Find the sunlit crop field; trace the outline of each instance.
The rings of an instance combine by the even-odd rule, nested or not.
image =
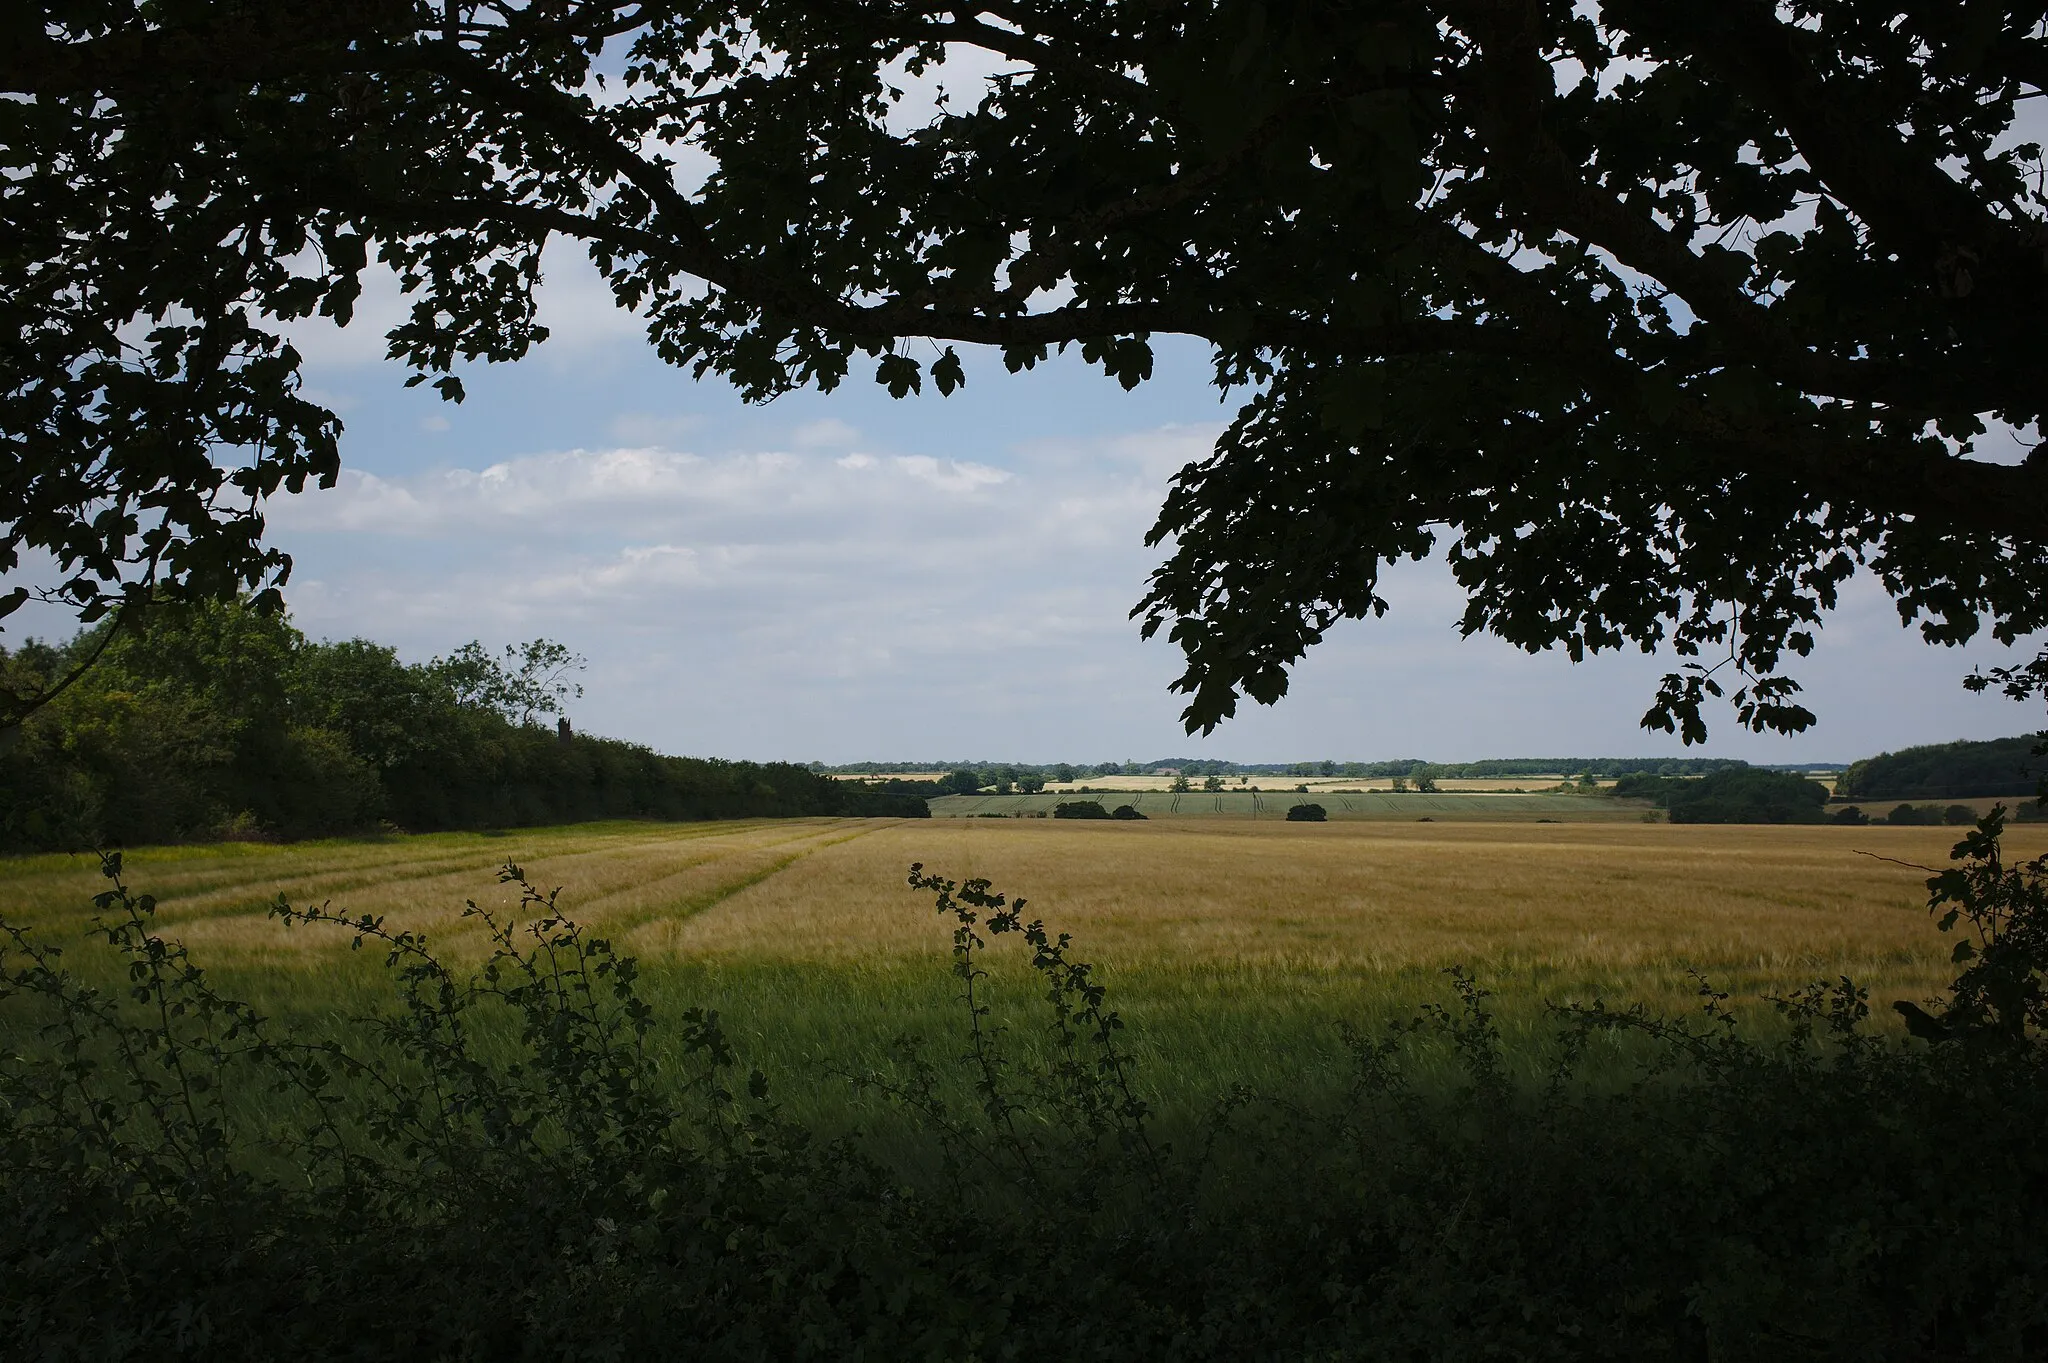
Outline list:
[[[1493,990],[1510,1034],[1540,1030],[1544,1001],[1641,1001],[1676,1011],[1696,1001],[1691,968],[1741,999],[1846,974],[1866,986],[1883,1025],[1892,998],[1927,998],[1950,978],[1949,947],[1925,913],[1924,873],[1895,862],[1943,863],[1957,831],[1933,828],[1742,827],[1176,820],[1136,823],[947,819],[594,826],[274,847],[239,845],[134,851],[127,857],[128,882],[159,897],[161,923],[226,985],[269,1010],[339,1027],[389,994],[378,952],[351,952],[343,934],[281,926],[265,914],[274,897],[385,916],[462,958],[482,949],[463,902],[510,906],[494,870],[516,860],[578,919],[640,957],[658,1010],[710,1004],[798,1109],[830,1109],[847,1091],[834,1075],[881,1055],[903,1033],[948,1047],[954,1013],[948,928],[903,881],[913,860],[955,877],[986,876],[1075,939],[1078,955],[1097,962],[1157,1083],[1211,1093],[1235,1081],[1294,1082],[1333,1062],[1338,1023],[1399,1017],[1447,996],[1442,968],[1462,964]],[[88,858],[37,857],[0,862],[0,912],[54,940],[82,943],[101,876]],[[1020,1037],[1030,1032],[1033,991],[999,950],[994,985]],[[2042,852],[2048,828],[2015,829],[2011,852]],[[93,954],[79,949],[66,959],[90,971]]]

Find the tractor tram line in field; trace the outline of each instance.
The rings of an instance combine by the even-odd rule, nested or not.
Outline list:
[[[590,900],[584,911],[608,933],[627,934],[654,924],[679,923],[695,917],[776,876],[817,853],[855,841],[887,825],[868,823],[836,836],[814,836],[784,840],[745,850],[758,852],[794,848],[763,862],[748,865],[733,877],[673,900],[661,897],[660,882],[633,885],[619,896],[645,901],[637,911],[626,913],[606,913],[603,899]],[[695,864],[690,871],[720,864],[714,861]],[[682,872],[666,880],[681,879]]]
[[[429,903],[448,895],[457,903],[475,895],[477,874],[491,874],[507,863],[520,863],[538,885],[580,880],[579,890],[592,905],[623,889],[634,889],[633,870],[625,869],[632,854],[645,848],[647,839],[629,834],[606,838],[556,854],[547,846],[521,845],[517,832],[504,838],[483,858],[474,847],[461,854],[397,867],[386,874],[337,879],[330,874],[310,874],[266,887],[272,896],[281,893],[298,905],[403,893],[415,903]],[[681,875],[764,847],[760,842],[734,844],[734,828],[686,828],[680,837],[662,840],[663,851],[679,844],[687,849],[688,859],[672,865],[671,875]],[[177,921],[189,923],[212,918],[267,913],[273,899],[207,902],[203,897],[197,903],[180,901]],[[764,845],[772,848],[806,840],[786,835]],[[576,873],[586,867],[598,872],[596,884]],[[755,827],[782,833],[785,829],[769,824]]]
[[[539,849],[516,842],[527,830],[510,832],[434,834],[355,841],[324,840],[310,844],[228,844],[136,849],[124,855],[126,877],[133,884],[146,877],[150,890],[181,923],[267,910],[279,892],[297,904],[357,895],[377,895],[401,886],[419,886],[443,877],[458,876],[469,887],[471,873],[512,860],[532,859]],[[37,858],[37,868],[12,879],[16,887],[34,895],[36,881],[68,881],[93,870],[87,857]],[[605,858],[646,840],[636,828],[618,832],[596,832],[575,840],[576,855]],[[732,835],[732,825],[703,825],[680,828],[669,841],[694,841]],[[250,900],[252,872],[259,867],[284,872],[263,884],[264,899]],[[530,836],[562,841],[561,830],[534,830]]]
[[[656,918],[695,915],[817,852],[866,835],[882,824],[875,820],[824,820],[609,826],[584,832],[572,827],[309,845],[144,848],[124,856],[124,880],[156,897],[165,928],[214,938],[224,931],[244,940],[268,935],[266,920],[279,895],[300,908],[324,903],[352,915],[438,916],[480,894],[504,864],[517,863],[544,890],[561,884],[580,917],[608,932],[628,931]],[[45,903],[56,912],[39,920],[50,927],[83,930],[89,922],[91,886],[102,883],[96,865],[81,857],[41,866],[11,881],[17,905]]]

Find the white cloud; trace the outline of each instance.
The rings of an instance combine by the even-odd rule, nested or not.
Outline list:
[[[665,592],[704,586],[712,580],[697,549],[684,545],[627,546],[610,559],[586,564],[570,564],[554,574],[537,577],[529,585],[528,598],[535,603],[603,606],[645,596],[652,592]]]
[[[302,398],[338,414],[345,414],[361,405],[359,399],[352,393],[337,391],[306,384],[299,392]]]
[[[294,529],[329,533],[432,534],[440,521],[433,508],[406,483],[388,480],[363,471],[343,469],[334,487],[274,499],[268,504],[267,519],[273,530],[289,535]]]
[[[1133,631],[1125,617],[1150,561],[1140,542],[1160,489],[1140,490],[1134,452],[1059,447],[1007,469],[972,460],[765,450],[715,456],[650,448],[555,452],[390,478],[350,470],[332,490],[279,499],[272,515],[281,542],[299,558],[291,599],[302,626],[317,635],[371,634],[424,657],[473,636],[562,638],[603,667],[583,727],[629,734],[672,750],[763,754],[759,728],[779,716],[876,695],[913,706],[923,724],[949,708],[977,724],[1004,706],[982,693],[995,686],[1029,710],[1049,703],[1028,693],[1050,686],[1052,696],[1097,687],[1105,662],[1129,651]],[[845,739],[862,747],[881,740],[864,730]],[[1131,694],[1156,707],[1160,685]],[[390,547],[366,552],[366,533]]]
[[[373,261],[362,277],[363,290],[355,304],[351,320],[345,328],[324,317],[313,317],[285,324],[278,328],[299,352],[311,370],[342,369],[379,364],[386,358],[386,333],[404,321],[408,311],[395,274],[381,263]]]
[[[607,429],[612,438],[626,445],[654,447],[668,446],[702,425],[702,418],[696,414],[657,415],[648,413],[631,412],[619,414],[608,423]]]
[[[536,292],[538,321],[549,329],[550,337],[537,352],[539,356],[565,362],[582,358],[590,352],[620,343],[645,344],[645,322],[622,308],[581,244],[559,236],[551,239],[542,254],[542,282]]]
[[[1213,423],[977,451],[985,460],[802,448],[703,453],[640,445],[540,453],[395,477],[348,471],[336,488],[273,502],[277,541],[299,560],[289,594],[301,625],[317,636],[371,635],[422,658],[469,639],[557,638],[594,660],[578,728],[625,735],[669,751],[762,757],[998,756],[1094,761],[1198,752],[1254,758],[1433,756],[1448,759],[1535,752],[1677,752],[1677,744],[1633,728],[1670,659],[1607,655],[1578,666],[1454,633],[1462,596],[1440,561],[1388,569],[1382,588],[1395,609],[1385,621],[1341,624],[1296,673],[1287,701],[1273,710],[1251,705],[1207,742],[1181,736],[1169,684],[1182,662],[1169,642],[1141,643],[1128,613],[1164,552],[1142,546],[1172,472],[1210,449]],[[1826,726],[1800,742],[1744,735],[1722,714],[1713,752],[1763,759],[1850,758],[1906,743],[2021,729],[2039,712],[1964,695],[1956,681],[1971,660],[1922,647],[1899,630],[1881,590],[1859,583],[1822,636],[1819,653],[1795,666]]]
[[[977,463],[953,460],[941,461],[930,456],[899,456],[892,461],[895,467],[912,477],[942,491],[950,493],[969,493],[1008,482],[1013,475],[1005,471]]]
[[[1221,429],[1221,423],[1171,424],[1155,430],[1121,435],[1107,442],[1111,454],[1134,464],[1148,482],[1164,483],[1186,465],[1206,459],[1212,452]]]
[[[836,418],[824,418],[803,424],[796,429],[792,437],[793,443],[802,448],[836,447],[842,448],[851,444],[859,438],[859,433],[855,428]]]
[[[902,92],[902,98],[894,103],[885,122],[892,134],[904,135],[929,125],[941,110],[940,97],[943,92],[948,107],[957,112],[968,112],[985,96],[989,77],[999,72],[1021,69],[1016,62],[982,48],[958,43],[947,43],[942,60],[926,67],[920,75],[910,75],[902,58],[884,68],[883,75],[891,87]]]
[[[1013,493],[1003,515],[1033,522],[1073,518],[1090,538],[1099,509],[1085,498],[1053,496],[1049,487],[981,463],[912,455],[881,459],[859,452],[834,459],[820,454],[760,451],[714,457],[645,447],[526,455],[477,469],[451,468],[394,479],[345,470],[335,487],[273,501],[271,518],[281,529],[301,533],[376,531],[395,536],[463,540],[513,532],[602,541],[687,531],[698,543],[727,541],[813,543],[850,535],[860,539],[893,522],[907,529],[922,515],[944,511],[965,499],[985,504],[998,493]],[[1109,505],[1128,501],[1112,494]]]
[[[1973,458],[1999,464],[2019,464],[2026,460],[2048,435],[2048,426],[2038,423],[2024,427],[2017,427],[1987,415],[1982,418],[1987,428],[1986,433],[1974,441]]]

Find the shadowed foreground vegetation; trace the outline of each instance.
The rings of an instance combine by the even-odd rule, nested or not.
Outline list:
[[[774,956],[816,972],[862,934],[860,905],[773,882],[887,842],[851,823],[781,826],[815,846],[726,829],[726,857],[669,846],[664,874],[588,886],[600,938],[516,865],[431,943],[405,919],[316,903],[326,883],[470,879],[483,839],[420,840],[410,859],[296,848],[301,891],[269,898],[270,948],[255,947],[247,872],[192,854],[161,869],[187,881],[182,912],[129,890],[110,860],[95,907],[102,929],[65,952],[12,925],[0,987],[7,1041],[0,1095],[0,1329],[44,1356],[1460,1358],[2023,1358],[2048,1346],[2048,1165],[2037,1140],[2048,1102],[2041,1052],[2044,866],[2007,866],[1991,823],[1931,887],[1971,943],[1957,988],[1913,1025],[1935,1045],[1871,1029],[1865,991],[1845,979],[1780,992],[1770,1028],[1753,1029],[1706,983],[1681,1015],[1582,1001],[1507,1039],[1483,980],[1457,972],[1415,1017],[1334,1028],[1337,1083],[1233,1083],[1192,1117],[1162,1118],[1180,1075],[1161,1071],[1143,1033],[1163,1020],[1124,1017],[1109,972],[992,885],[913,873],[947,953],[928,965],[952,1001],[944,1034],[841,1058],[836,1081],[925,1139],[891,1146],[799,1121],[776,1067],[754,1061],[733,1022],[702,1005],[649,1005],[651,976],[620,945],[644,941],[657,963],[695,930],[701,956]],[[968,861],[1072,860],[1077,837],[1119,837],[1114,864],[1186,862],[1192,836],[1113,824],[949,839]],[[359,1017],[267,1016],[233,999],[158,923],[319,993]],[[1273,829],[1262,894],[1376,852],[1371,830]],[[652,851],[640,830],[584,832],[582,881]],[[1159,903],[1124,909],[1123,937],[1198,956]],[[1525,894],[1586,847],[1528,842],[1511,854],[1539,871],[1503,894]],[[1711,858],[1718,830],[1577,830],[1575,836],[1690,838]],[[75,870],[18,862],[16,883],[49,892]],[[1467,859],[1489,874],[1477,830],[1444,830]],[[806,942],[802,925],[837,922],[839,944]],[[1078,914],[1115,942],[1118,910]],[[1256,901],[1242,917],[1288,935]]]

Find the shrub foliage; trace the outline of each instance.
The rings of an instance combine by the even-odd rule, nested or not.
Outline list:
[[[41,687],[105,645],[95,668],[30,718],[0,757],[0,849],[63,849],[222,837],[307,837],[362,831],[386,821],[413,831],[542,824],[617,817],[688,819],[848,813],[920,817],[929,813],[922,797],[829,780],[802,767],[669,757],[631,743],[578,735],[565,744],[549,718],[573,689],[560,675],[573,661],[560,646],[538,639],[503,662],[474,643],[426,664],[403,664],[392,649],[361,639],[332,643],[309,641],[284,619],[236,604],[154,611],[141,627],[91,630],[61,648],[29,643],[11,655],[0,649],[0,674],[18,689]]]

